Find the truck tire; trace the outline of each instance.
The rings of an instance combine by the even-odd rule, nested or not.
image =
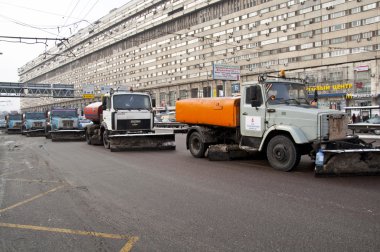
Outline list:
[[[104,130],[103,135],[103,144],[106,149],[110,149],[110,144],[108,136],[108,131],[106,130]]]
[[[51,138],[51,133],[48,132],[52,129],[50,127],[46,127],[45,130],[45,138],[47,139],[51,139],[52,137]]]
[[[88,131],[86,128],[85,136],[86,142],[89,146],[90,145],[92,144],[91,141],[91,137],[87,131]]]
[[[267,158],[271,166],[275,169],[281,171],[290,171],[298,165],[300,161],[301,156],[296,145],[289,137],[282,135],[278,135],[271,138],[267,146],[266,152]]]
[[[192,155],[197,158],[201,158],[205,156],[205,145],[202,140],[201,134],[197,132],[192,132],[189,138],[189,149]]]

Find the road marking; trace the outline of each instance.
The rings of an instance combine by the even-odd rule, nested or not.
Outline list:
[[[47,183],[64,183],[61,181],[57,181],[41,180],[43,179],[37,180],[21,179],[5,179],[3,180],[9,181],[13,181],[28,182],[32,182]]]
[[[15,208],[19,206],[30,202],[37,199],[50,193],[58,190],[64,187],[64,185],[63,185],[56,187],[48,191],[37,195],[33,197],[23,201],[15,204],[6,208],[0,209],[0,213],[2,213],[8,210]]]
[[[96,237],[114,239],[125,239],[129,241],[123,246],[123,248],[119,251],[122,252],[129,252],[133,247],[133,245],[140,239],[136,236],[125,235],[115,234],[104,233],[98,232],[94,232],[77,230],[58,228],[44,227],[42,226],[24,225],[8,223],[1,223],[0,221],[0,227],[24,229],[36,231],[43,231],[57,233],[61,233],[77,235],[89,236]]]
[[[120,251],[121,252],[127,252],[131,251],[131,250],[136,242],[139,240],[139,237],[135,236],[132,236],[128,241],[123,247]]]

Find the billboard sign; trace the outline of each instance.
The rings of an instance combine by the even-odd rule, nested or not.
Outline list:
[[[213,64],[213,79],[216,80],[240,80],[240,66],[230,65],[217,64]]]
[[[101,86],[101,90],[100,90],[102,95],[105,94],[110,93],[111,87],[109,86]]]
[[[93,99],[95,96],[95,92],[94,85],[92,84],[88,84],[84,86],[83,89],[82,97],[86,99]]]

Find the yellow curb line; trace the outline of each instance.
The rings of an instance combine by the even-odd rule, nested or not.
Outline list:
[[[39,179],[41,180],[36,179],[36,180],[23,179],[19,179],[15,178],[17,179],[3,179],[6,181],[13,181],[28,182],[32,182],[47,183],[64,183],[61,181],[53,181],[45,180]]]
[[[94,232],[77,230],[58,228],[53,228],[40,226],[26,225],[15,224],[7,223],[1,223],[0,221],[0,227],[13,228],[24,229],[38,231],[44,231],[58,233],[72,234],[77,235],[90,236],[103,238],[116,239],[127,239],[128,241],[123,247],[120,251],[121,252],[128,252],[132,249],[133,245],[140,239],[136,236],[123,235],[115,234],[111,234],[98,232]]]
[[[31,198],[21,202],[15,204],[6,208],[0,209],[0,213],[2,213],[8,210],[15,208],[19,206],[27,203],[37,199],[50,193],[58,190],[64,187],[64,185],[63,185],[56,187],[48,191],[37,195]]]

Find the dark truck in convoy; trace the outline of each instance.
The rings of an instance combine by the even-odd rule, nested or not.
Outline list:
[[[17,134],[21,133],[22,121],[22,115],[18,113],[14,113],[14,114],[11,113],[6,116],[6,130],[8,134]]]
[[[73,108],[52,108],[48,113],[47,122],[45,128],[45,134],[46,138],[50,138],[54,141],[75,140],[85,140],[84,135],[85,131],[79,127],[79,117],[77,111],[77,109]]]
[[[23,115],[22,130],[22,134],[28,136],[44,136],[45,132],[46,118],[46,113],[44,112],[25,112]]]

